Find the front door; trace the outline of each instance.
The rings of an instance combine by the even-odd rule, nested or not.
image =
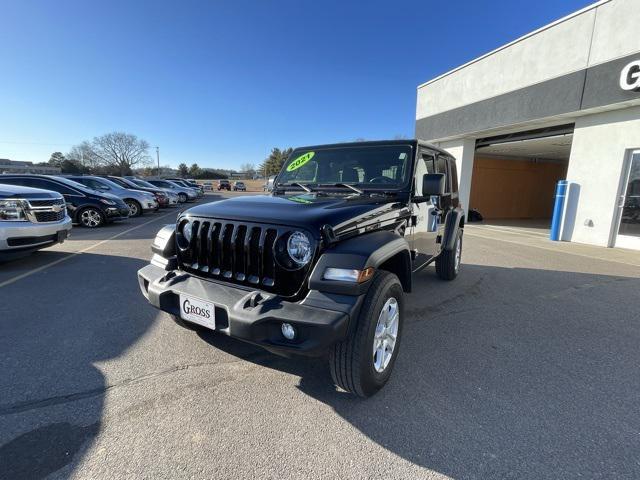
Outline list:
[[[416,166],[414,180],[415,184],[414,193],[415,197],[420,200],[412,203],[412,222],[410,239],[411,247],[414,253],[413,269],[415,270],[421,267],[435,255],[438,253],[437,237],[439,233],[440,216],[434,215],[435,207],[429,200],[422,198],[422,183],[423,175],[429,173],[435,173],[435,156],[430,153],[420,153]]]
[[[626,164],[626,168],[623,172],[622,190],[619,197],[618,210],[619,208],[618,220],[619,222],[617,236],[615,242],[616,247],[635,249],[640,249],[640,149],[632,152]]]

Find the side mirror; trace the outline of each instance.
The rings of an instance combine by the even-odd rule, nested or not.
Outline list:
[[[445,174],[441,173],[423,174],[422,195],[423,197],[436,196],[440,196],[444,195],[445,191]]]

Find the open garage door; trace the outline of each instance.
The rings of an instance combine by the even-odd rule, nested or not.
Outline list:
[[[573,134],[573,125],[570,125],[477,140],[471,187],[470,208],[478,210],[486,221],[515,221],[520,220],[535,221],[541,225],[546,225],[551,218],[554,200],[554,190],[558,180],[566,178]]]

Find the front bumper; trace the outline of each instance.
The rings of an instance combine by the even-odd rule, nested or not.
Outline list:
[[[208,301],[215,305],[216,331],[261,346],[270,351],[281,354],[298,354],[314,356],[325,354],[331,345],[345,338],[352,318],[357,316],[364,296],[335,295],[312,291],[301,302],[290,302],[272,294],[202,279],[178,270],[166,270],[152,263],[138,271],[138,278],[141,291],[153,306],[175,316],[180,316],[180,295],[186,295]],[[280,331],[283,322],[289,323],[295,327],[298,333],[297,338],[290,341],[286,340]]]
[[[158,210],[159,206],[158,202],[154,199],[146,199],[140,202],[142,202],[142,207],[145,212],[149,211],[153,211]]]
[[[125,204],[125,208],[116,206],[104,208],[104,211],[108,221],[112,221],[125,219],[129,217],[130,212],[129,208]]]
[[[64,219],[58,222],[37,223],[25,222],[14,222],[0,221],[0,252],[6,253],[39,250],[61,242],[68,236],[68,232],[72,229],[72,220],[67,215]]]

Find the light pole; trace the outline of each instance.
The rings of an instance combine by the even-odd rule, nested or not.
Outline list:
[[[157,163],[157,176],[160,177],[160,166],[159,151],[159,147],[157,146],[156,145]]]

